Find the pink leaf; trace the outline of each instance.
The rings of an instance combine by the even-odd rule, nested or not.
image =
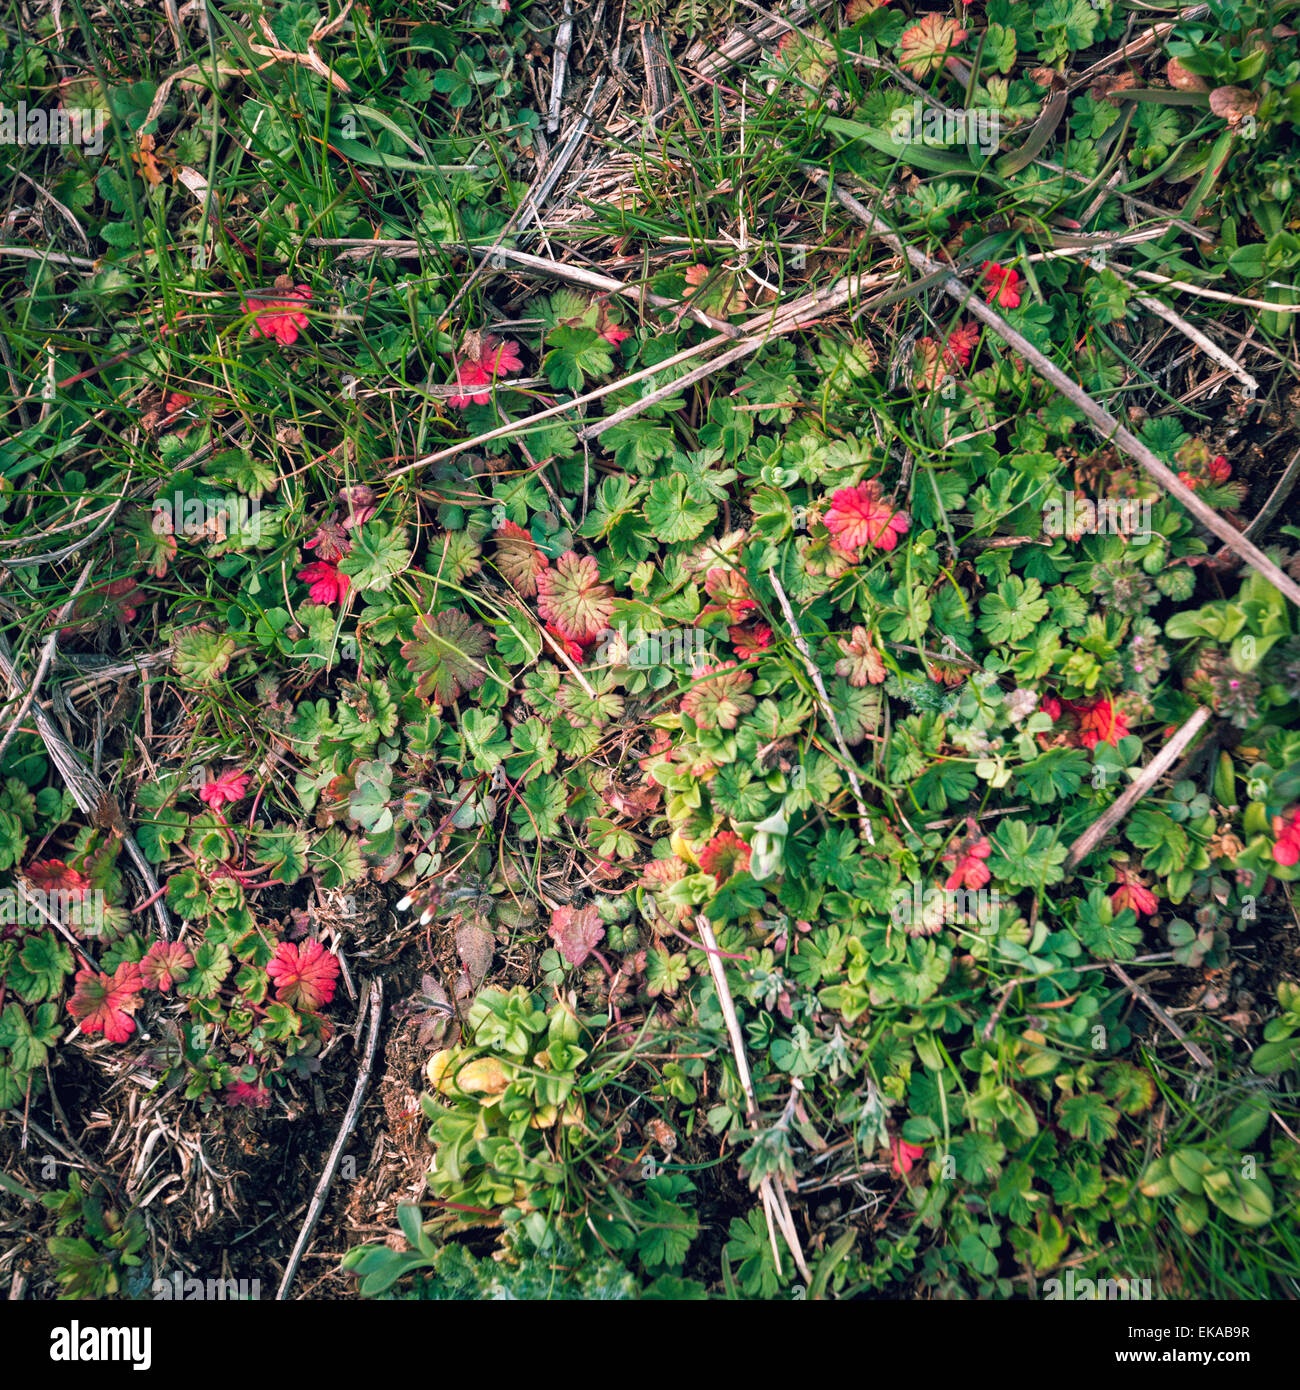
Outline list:
[[[192,955],[182,943],[157,941],[151,946],[140,963],[140,972],[144,985],[164,992],[169,991],[173,983],[184,982],[195,962]]]
[[[314,603],[330,605],[341,600],[346,594],[350,582],[348,576],[341,573],[335,564],[322,560],[318,560],[307,565],[297,572],[297,577],[309,585],[309,595]]]
[[[591,905],[579,910],[569,907],[560,907],[553,909],[549,934],[567,963],[577,966],[582,965],[606,934],[604,927],[600,922],[597,908]]]
[[[263,1086],[236,1081],[227,1088],[226,1095],[227,1106],[248,1106],[261,1109],[268,1107],[271,1102],[271,1095]]]
[[[130,1016],[140,1005],[144,985],[138,963],[122,961],[113,976],[84,968],[76,974],[76,987],[67,1007],[85,1035],[101,1031],[109,1042],[125,1042],[136,1026]]]
[[[218,778],[207,780],[198,792],[199,799],[215,810],[220,810],[223,805],[236,803],[246,795],[250,779],[249,774],[232,769],[222,773]]]
[[[606,628],[613,605],[613,589],[599,580],[598,564],[594,558],[569,551],[559,557],[554,568],[549,568],[537,574],[538,608],[544,621],[554,626],[565,638],[583,645],[589,644]]]
[[[833,494],[831,506],[825,514],[825,524],[834,536],[836,548],[856,558],[857,551],[866,544],[886,550],[895,549],[898,538],[910,528],[908,516],[883,498],[879,485],[875,480],[868,480],[852,488],[840,489]]]
[[[246,310],[257,316],[249,329],[250,337],[269,337],[282,346],[292,345],[308,322],[307,315],[296,306],[309,303],[313,294],[309,286],[301,284],[278,300],[246,300]]]
[[[314,1010],[330,1002],[334,996],[339,968],[338,959],[317,940],[308,940],[298,945],[286,942],[280,944],[267,968],[268,974],[276,986],[276,1000],[306,1010]]]
[[[988,838],[972,834],[953,851],[943,857],[947,859],[956,859],[956,866],[945,882],[945,889],[964,888],[968,890],[978,890],[990,881],[991,874],[986,862],[992,849]]]

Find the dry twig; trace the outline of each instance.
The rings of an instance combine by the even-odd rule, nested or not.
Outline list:
[[[353,1129],[367,1088],[378,1044],[383,1001],[383,987],[380,979],[371,979],[370,988],[368,1034],[361,1066],[350,1102],[316,1188],[307,1214],[275,1297],[277,1301],[284,1301],[296,1275],[298,1267],[321,1215],[344,1148]]]
[[[694,919],[701,936],[737,1067],[737,1073],[745,1096],[747,1116],[752,1127],[756,1124],[758,1113],[753,1084],[746,1057],[743,1036],[715,936],[707,917],[701,914]],[[803,1278],[811,1280],[784,1189],[768,1175],[761,1180],[759,1190],[768,1227],[769,1238],[778,1274],[782,1269],[776,1238],[776,1228],[780,1230]]]
[[[823,713],[830,727],[845,764],[845,770],[853,790],[859,813],[860,836],[868,843],[874,846],[875,842],[868,815],[863,792],[852,755],[849,751],[837,718],[831,706],[822,676],[815,663],[795,617],[792,607],[775,571],[768,575],[781,606],[796,646],[799,651],[814,687]]]
[[[1065,869],[1070,872],[1097,846],[1108,832],[1123,819],[1137,802],[1150,791],[1160,777],[1164,775],[1209,719],[1212,711],[1202,706],[1180,727],[1135,780],[1098,819],[1070,845],[1065,861]]]

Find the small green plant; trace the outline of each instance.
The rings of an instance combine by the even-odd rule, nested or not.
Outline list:
[[[61,1289],[61,1299],[100,1299],[118,1295],[129,1270],[141,1264],[138,1252],[146,1243],[147,1233],[142,1215],[137,1210],[120,1211],[102,1181],[96,1178],[87,1186],[77,1172],[71,1172],[66,1189],[41,1195],[41,1202],[55,1214],[57,1234],[47,1239],[47,1247],[55,1263],[55,1278]]]

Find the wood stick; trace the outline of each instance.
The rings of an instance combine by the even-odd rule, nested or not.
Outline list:
[[[275,1297],[276,1301],[284,1301],[296,1275],[299,1264],[321,1215],[344,1148],[355,1124],[368,1083],[378,1045],[383,998],[383,987],[380,979],[371,979],[370,986],[368,1034],[361,1068],[343,1121],[316,1188],[307,1214]]]
[[[1065,869],[1070,872],[1097,846],[1105,835],[1124,818],[1136,803],[1146,794],[1174,763],[1212,715],[1209,707],[1201,707],[1185,722],[1144,768],[1139,776],[1101,816],[1070,845],[1065,861]]]
[[[752,1128],[757,1121],[758,1113],[753,1084],[746,1057],[743,1036],[715,936],[707,917],[700,913],[694,920],[702,940],[737,1067],[738,1076],[745,1096],[747,1116]],[[803,1278],[811,1280],[784,1191],[769,1175],[762,1179],[759,1189],[776,1267],[781,1272],[781,1262],[774,1230],[779,1227]]]
[[[845,763],[845,768],[858,806],[860,834],[865,841],[874,846],[875,842],[860,781],[857,774],[853,757],[848,748],[821,676],[797,622],[792,607],[776,573],[772,571],[768,575],[791,631],[792,636],[814,686],[821,708]]]
[[[1213,1062],[1209,1057],[1150,995],[1144,988],[1128,976],[1119,964],[1111,961],[1110,969],[1124,985],[1182,1045],[1200,1067],[1213,1070]]]

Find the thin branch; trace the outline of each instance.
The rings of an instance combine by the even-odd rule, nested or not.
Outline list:
[[[1218,365],[1229,372],[1241,382],[1252,399],[1259,393],[1259,382],[1227,353],[1202,332],[1162,302],[1146,295],[1135,295],[1133,302],[1176,328],[1195,344]]]
[[[737,1073],[745,1096],[747,1117],[752,1129],[759,1117],[753,1084],[746,1057],[743,1036],[715,936],[707,917],[701,914],[694,919],[702,940],[737,1067]],[[759,1190],[768,1227],[769,1238],[778,1273],[782,1267],[774,1229],[779,1227],[803,1279],[810,1281],[811,1277],[807,1267],[784,1190],[768,1173],[760,1182]]]
[[[1243,534],[1248,537],[1260,535],[1280,509],[1292,490],[1300,474],[1300,449],[1296,449],[1280,478],[1260,511],[1244,530]],[[1219,551],[1219,557],[1223,557],[1227,552],[1226,546]]]
[[[106,802],[111,803],[112,799],[104,785],[84,764],[56,724],[40,706],[32,708],[33,721],[47,751],[83,814],[93,817],[98,815]],[[171,940],[172,925],[155,874],[132,837],[124,827],[120,830],[123,845],[145,884],[164,940]],[[14,695],[24,687],[17,672],[8,640],[0,633],[0,676]]]
[[[1181,1044],[1198,1065],[1207,1069],[1213,1069],[1213,1062],[1209,1057],[1150,995],[1144,988],[1128,976],[1119,964],[1110,961],[1110,969],[1123,984]]]
[[[89,578],[93,565],[92,560],[84,566],[67,599],[60,609],[52,630],[45,643],[35,672],[31,679],[29,687],[15,716],[0,742],[0,757],[2,757],[34,702],[40,686],[55,656],[61,624],[65,623],[71,615],[77,598]]]
[[[1209,707],[1201,707],[1186,721],[1143,769],[1140,775],[1092,825],[1070,845],[1065,861],[1065,869],[1070,872],[1098,845],[1105,835],[1125,817],[1132,808],[1172,766],[1211,716]]]
[[[821,676],[801,631],[788,598],[776,573],[772,571],[768,575],[791,631],[791,635],[800,654],[816,691],[822,712],[826,718],[843,759],[858,808],[860,833],[865,841],[874,846],[875,842],[860,781],[858,777],[853,757],[848,748]]]
[[[379,978],[370,981],[369,1017],[367,1041],[362,1063],[350,1102],[314,1193],[306,1219],[300,1231],[275,1297],[277,1301],[284,1301],[296,1275],[298,1267],[321,1215],[344,1148],[354,1127],[369,1081],[378,1043],[383,1000],[383,986]]]

